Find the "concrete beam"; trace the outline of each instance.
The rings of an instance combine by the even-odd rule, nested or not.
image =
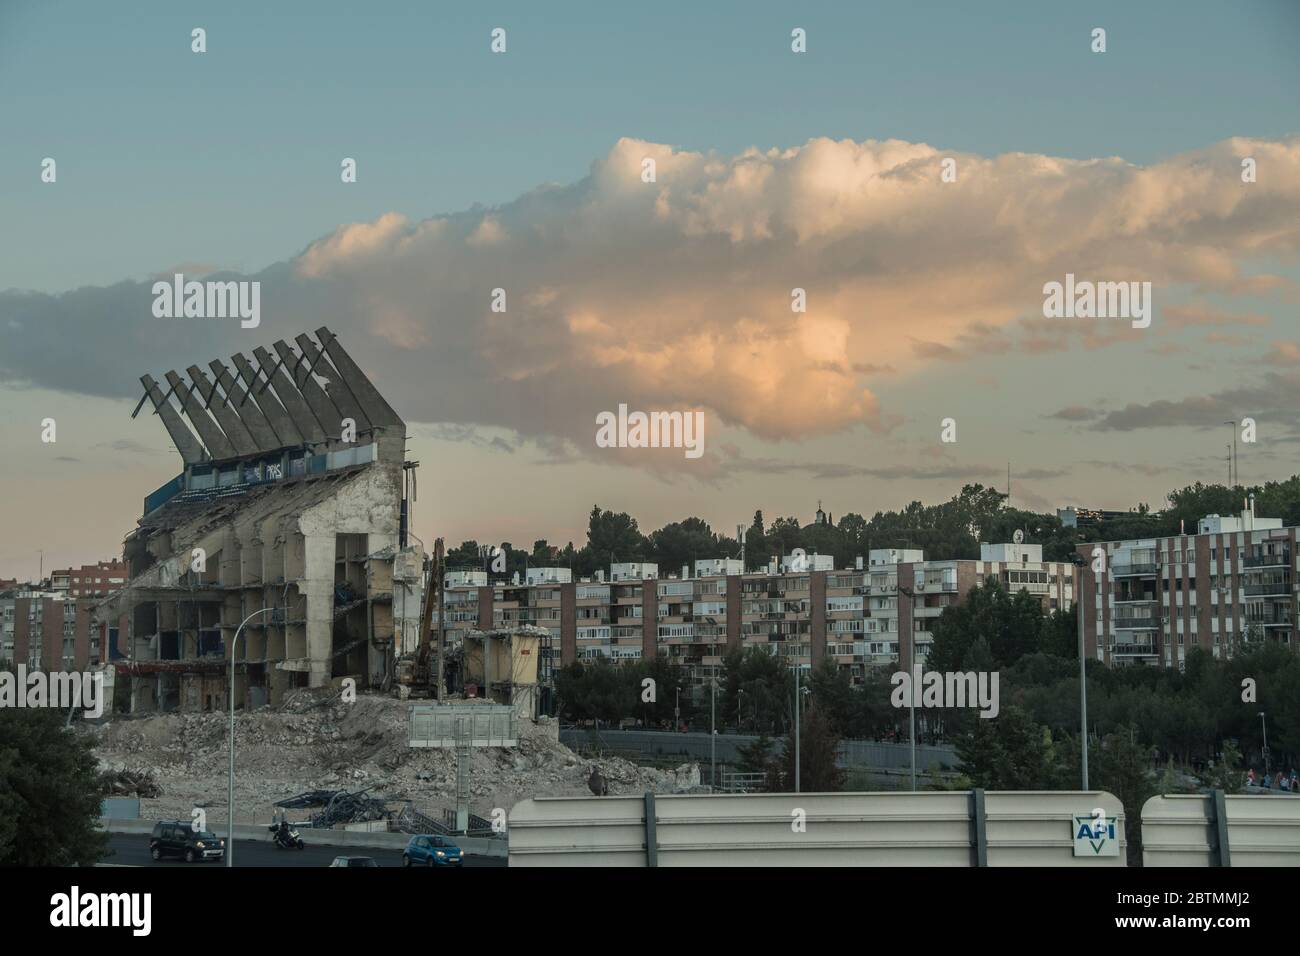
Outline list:
[[[345,418],[352,418],[355,423],[358,436],[371,431],[371,423],[345,381],[338,371],[328,360],[314,341],[304,333],[294,338],[310,370],[328,380],[324,390]]]
[[[343,415],[312,376],[306,365],[284,340],[278,340],[273,345],[282,362],[282,367],[292,370],[290,375],[313,412],[328,438],[335,440],[341,438]]]
[[[159,386],[151,376],[146,374],[140,380],[179,453],[186,466],[202,462],[208,457],[206,450],[171,404],[165,397]]]
[[[215,385],[197,365],[191,365],[186,370],[194,385],[199,397],[202,398],[207,407],[216,417],[219,424],[239,456],[251,456],[258,452],[258,446],[239,416],[228,404],[225,397],[217,390]]]
[[[307,440],[298,429],[272,388],[262,389],[263,382],[247,358],[240,353],[231,357],[242,380],[253,397],[244,402],[245,406],[255,401],[266,417],[269,424],[283,446],[298,446],[304,444]]]
[[[173,390],[180,399],[186,413],[212,457],[218,459],[231,458],[236,456],[235,450],[227,438],[175,371],[168,371],[165,376]]]
[[[275,360],[265,348],[259,346],[254,349],[254,354],[263,372],[270,380],[275,393],[283,404],[295,427],[307,443],[320,443],[326,441],[326,435],[320,423],[293,382],[285,372],[283,368],[277,367]],[[254,398],[260,398],[261,394],[254,390]]]
[[[231,408],[238,414],[257,446],[260,452],[271,452],[285,447],[285,443],[281,442],[257,403],[253,400],[245,401],[246,393],[223,363],[218,360],[212,360],[209,366],[228,399]]]
[[[403,421],[348,354],[327,327],[321,327],[316,332],[317,338],[374,427],[403,426]]]

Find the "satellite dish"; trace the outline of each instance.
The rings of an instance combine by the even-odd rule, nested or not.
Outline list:
[[[1019,544],[1023,543],[1024,539],[1024,534],[1022,530],[1017,529],[1013,535],[1013,541],[1015,544]]]

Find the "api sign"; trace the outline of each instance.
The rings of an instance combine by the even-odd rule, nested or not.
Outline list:
[[[1096,815],[1077,815],[1073,817],[1074,857],[1119,856],[1119,843],[1117,837],[1117,817],[1095,816]]]

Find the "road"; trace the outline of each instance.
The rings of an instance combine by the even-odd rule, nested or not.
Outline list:
[[[308,844],[303,851],[279,850],[268,841],[235,840],[235,867],[326,867],[337,855],[372,856],[381,866],[401,867],[401,850],[388,848],[345,847]],[[117,834],[110,835],[109,847],[114,852],[103,861],[107,864],[133,866],[163,866],[177,868],[216,868],[225,866],[214,862],[188,865],[181,860],[168,858],[158,862],[151,860],[148,848],[149,834]],[[507,861],[503,858],[466,856],[465,867],[504,867]]]

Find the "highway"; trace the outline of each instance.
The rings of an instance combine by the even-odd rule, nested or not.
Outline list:
[[[371,856],[382,867],[402,867],[401,851],[394,848],[345,847],[313,844],[308,838],[306,847],[302,851],[276,849],[269,840],[235,840],[234,867],[327,867],[336,855]],[[112,852],[101,863],[122,866],[158,866],[182,869],[195,868],[224,868],[224,863],[215,862],[188,864],[177,858],[169,858],[156,862],[149,855],[149,834],[110,834],[109,848]],[[505,867],[507,860],[502,858],[466,856],[464,867]]]

